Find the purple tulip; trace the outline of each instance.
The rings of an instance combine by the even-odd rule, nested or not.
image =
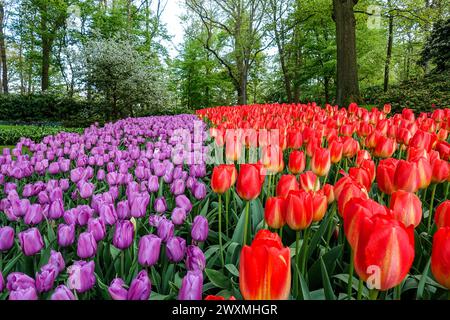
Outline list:
[[[63,218],[66,224],[71,225],[71,224],[75,224],[77,223],[78,215],[78,211],[76,208],[72,208],[64,213]]]
[[[134,226],[132,222],[128,220],[121,220],[116,223],[116,225],[113,240],[113,244],[116,248],[121,249],[126,249],[131,246],[132,242],[133,242],[134,230]]]
[[[99,207],[99,211],[100,217],[106,225],[110,225],[111,226],[115,224],[117,220],[117,214],[113,204],[100,204]]]
[[[97,249],[97,243],[92,233],[90,232],[84,232],[79,235],[77,247],[77,255],[82,259],[86,259],[95,256]]]
[[[27,230],[19,233],[18,235],[20,244],[23,252],[26,256],[32,256],[40,252],[44,245],[42,237],[38,229],[36,228],[31,228]]]
[[[194,184],[192,192],[193,192],[194,197],[198,200],[204,199],[206,196],[206,186],[204,183],[198,182]]]
[[[29,208],[24,218],[24,222],[29,225],[36,225],[40,223],[44,218],[43,211],[41,205],[37,204],[32,204]]]
[[[136,195],[131,203],[131,216],[135,217],[136,218],[140,218],[145,217],[147,209],[147,207],[150,201],[150,197],[148,193],[142,193],[137,196]]]
[[[117,203],[117,207],[116,211],[117,213],[118,219],[123,220],[130,218],[131,214],[130,213],[130,208],[128,202],[128,200],[124,200]]]
[[[79,293],[83,293],[89,290],[95,285],[96,279],[94,274],[95,264],[93,260],[88,262],[84,261],[76,261],[72,266],[68,267],[68,275],[69,273],[68,281],[68,285],[70,289],[75,290]]]
[[[34,186],[31,184],[26,184],[23,189],[22,194],[22,196],[26,198],[30,197],[34,195]]]
[[[64,213],[64,206],[62,200],[56,200],[58,201],[53,201],[50,205],[48,212],[48,217],[51,219],[55,220],[60,218],[63,217]]]
[[[202,242],[206,240],[208,236],[209,227],[208,226],[208,220],[203,216],[197,215],[194,219],[192,226],[191,233],[192,238],[196,241]]]
[[[68,190],[70,186],[69,181],[68,179],[61,179],[59,183],[60,184],[60,188],[64,191],[67,191]]]
[[[48,263],[56,267],[58,273],[63,271],[65,268],[65,262],[63,257],[61,253],[53,250],[51,250],[50,258],[49,259]]]
[[[70,290],[71,289],[67,288],[65,285],[61,285],[57,287],[51,297],[51,300],[60,300],[64,301],[69,300],[76,300],[75,296],[74,295]]]
[[[96,177],[98,181],[102,181],[105,180],[106,174],[104,170],[103,169],[99,169],[97,173]]]
[[[172,237],[167,241],[166,246],[167,254],[169,261],[174,262],[179,262],[184,258],[186,249],[186,242],[183,238],[179,237]]]
[[[51,202],[58,201],[58,200],[61,201],[63,200],[63,193],[61,188],[59,187],[54,187],[48,191],[49,193],[49,198]],[[55,184],[59,184],[56,182],[55,180]]]
[[[183,278],[181,287],[178,296],[178,300],[202,300],[203,279],[203,275],[201,271],[188,271],[185,277]]]
[[[58,270],[57,269],[54,265],[50,264],[49,264],[42,267],[41,272],[37,273],[35,278],[36,288],[39,293],[47,292],[51,290],[53,287],[56,278],[58,274]]]
[[[162,177],[165,173],[166,169],[166,165],[163,163],[158,161],[154,161],[156,162],[153,162],[153,171],[156,177]]]
[[[184,195],[179,195],[175,198],[175,202],[178,207],[183,208],[188,214],[192,209],[192,204],[188,197]]]
[[[79,187],[80,197],[84,199],[87,199],[91,197],[94,191],[95,187],[95,185],[91,183],[87,182],[83,182]]]
[[[160,253],[160,249],[162,240],[158,237],[152,234],[141,237],[139,242],[138,251],[138,260],[141,265],[145,267],[152,266],[156,264],[159,258]]]
[[[41,204],[45,204],[50,203],[50,200],[47,192],[45,191],[40,191],[38,195],[38,202]]]
[[[167,206],[166,201],[164,197],[158,197],[160,198],[156,198],[154,205],[154,210],[158,213],[163,213],[167,210]]]
[[[94,214],[94,211],[90,206],[86,205],[81,205],[76,208],[78,212],[77,217],[77,223],[81,226],[85,226]]]
[[[185,190],[185,184],[184,180],[180,179],[177,179],[172,182],[170,190],[171,190],[171,194],[172,192],[175,196],[183,194]]]
[[[108,291],[110,295],[113,300],[127,300],[128,291],[125,289],[124,285],[125,285],[124,281],[120,278],[115,278],[111,283],[108,289]]]
[[[11,249],[14,244],[14,237],[15,233],[13,228],[8,226],[4,226],[6,227],[0,227],[0,251],[6,251],[10,249]]]
[[[205,257],[204,254],[200,248],[194,245],[189,245],[187,249],[187,253],[186,264],[187,269],[193,271],[197,270],[202,271],[204,270],[206,263]]]
[[[17,200],[11,202],[11,206],[13,213],[16,217],[23,217],[29,209],[30,205],[30,201],[27,199],[20,199],[22,200],[17,199]]]
[[[181,225],[183,224],[186,217],[186,211],[182,208],[177,207],[172,211],[171,218],[172,222],[176,225]]]
[[[174,232],[174,224],[169,220],[165,218],[163,218],[159,223],[158,227],[157,228],[157,235],[165,242],[173,236]]]
[[[102,240],[103,240],[106,235],[106,228],[105,224],[102,219],[96,218],[94,219],[90,219],[88,222],[88,232],[92,233],[94,237],[94,239],[98,242]]]
[[[157,192],[159,189],[159,181],[157,176],[153,175],[152,177],[151,175],[148,181],[148,191],[151,192]]]
[[[69,225],[62,224],[58,225],[57,233],[58,245],[62,247],[66,247],[71,245],[74,243],[75,239],[75,225],[73,224]]]
[[[137,276],[131,283],[128,291],[127,300],[148,300],[150,296],[151,292],[151,282],[149,278],[146,270],[141,270]]]
[[[33,286],[34,287],[29,287],[27,288],[10,291],[9,300],[13,301],[14,300],[38,300],[38,297],[37,292],[35,287]]]
[[[156,228],[158,227],[161,220],[165,218],[161,215],[155,214],[149,216],[149,224],[154,227]]]
[[[14,273],[10,273],[7,277],[7,290],[9,291],[13,291],[21,289],[25,289],[31,287],[35,288],[35,280],[27,275],[23,273],[19,272],[12,272]]]

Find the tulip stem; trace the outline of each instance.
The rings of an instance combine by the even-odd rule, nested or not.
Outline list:
[[[283,227],[280,227],[279,232],[280,239],[282,240],[283,232]],[[1,255],[0,257],[1,259]]]
[[[428,227],[427,225],[428,234],[430,234],[431,230],[431,224],[432,218],[433,206],[434,200],[437,184],[433,184],[432,189],[430,204],[430,206],[428,216]]]
[[[295,280],[294,281],[295,295],[297,295],[297,289],[299,286],[299,277],[297,273],[300,271],[300,265],[299,252],[300,247],[299,243],[300,239],[300,231],[296,231],[296,236],[295,255],[295,260],[297,268],[294,269],[294,278]]]
[[[334,218],[336,211],[336,202],[333,202],[332,206],[332,210],[329,219],[329,228],[327,236],[327,242],[328,246],[330,246],[329,243],[330,243],[332,234],[335,227],[334,222]]]
[[[306,278],[306,274],[307,260],[308,244],[309,238],[310,228],[307,228],[304,233],[303,241],[302,246],[302,252],[301,271],[302,275]]]
[[[125,278],[124,266],[124,262],[125,254],[123,249],[121,252],[121,270],[122,278]]]
[[[348,281],[347,292],[348,298],[350,301],[352,294],[352,288],[353,280],[354,266],[353,255],[353,251],[354,250],[350,249],[350,261],[349,266]]]
[[[373,290],[370,290],[369,295],[369,299],[372,300],[377,300],[378,295],[379,291],[375,289],[371,289]]]
[[[449,190],[450,182],[448,181],[447,180],[446,184],[444,199],[447,199],[448,194]]]
[[[245,222],[244,229],[243,242],[243,246],[247,244],[247,237],[249,221],[249,211],[250,201],[247,201],[245,209]]]
[[[226,230],[226,235],[228,238],[229,220],[229,208],[230,194],[230,190],[227,190],[225,194],[225,212]]]
[[[362,279],[360,278],[359,277],[358,289],[357,296],[357,300],[361,300],[362,296],[363,285],[364,283]]]
[[[222,195],[220,194],[218,194],[218,216],[219,232],[219,236],[218,234],[219,239],[220,253],[222,268],[224,267],[223,247],[222,242],[222,213],[221,215],[222,207]]]

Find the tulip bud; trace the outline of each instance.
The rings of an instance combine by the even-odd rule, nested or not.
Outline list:
[[[137,276],[131,283],[128,291],[127,300],[148,300],[150,296],[151,292],[151,282],[146,270],[141,270]]]
[[[448,249],[450,246],[450,227],[442,227],[436,232],[433,237],[433,241],[431,261],[431,270],[435,279],[443,286],[450,290],[450,254]]]
[[[444,182],[449,178],[450,172],[450,165],[447,161],[439,159],[436,159],[432,161],[431,165],[432,167],[432,171],[431,182],[436,183],[440,183]]]
[[[325,184],[323,188],[324,195],[327,197],[327,203],[330,204],[334,202],[335,200],[334,188],[333,185],[329,184]]]
[[[319,191],[312,194],[313,210],[313,222],[317,222],[322,220],[325,215],[328,206],[327,199],[323,192],[324,191]]]
[[[32,256],[40,252],[44,246],[43,240],[41,235],[38,229],[36,228],[31,228],[27,230],[19,233],[18,235],[20,243],[23,253],[27,256]]]
[[[68,285],[70,289],[75,290],[79,293],[83,293],[91,289],[94,285],[96,281],[95,274],[94,275],[95,264],[93,260],[88,262],[84,261],[76,261],[72,266],[68,267]]]
[[[130,209],[129,205],[128,200],[122,200],[124,201],[120,201],[117,203],[117,207],[116,210],[118,219],[122,220],[129,219],[131,216]]]
[[[162,239],[152,234],[141,237],[139,242],[138,251],[138,260],[141,265],[145,267],[148,267],[156,264],[159,258]]]
[[[107,225],[111,226],[115,224],[118,218],[117,215],[115,208],[113,204],[108,204],[104,203],[99,205],[98,212],[99,210],[100,219]]]
[[[302,190],[303,191],[290,191],[285,201],[285,215],[286,221],[289,227],[295,231],[307,229],[311,225],[313,217],[313,204],[311,194]]]
[[[211,188],[214,192],[218,194],[222,194],[226,192],[231,186],[231,177],[230,173],[227,169],[227,165],[220,165],[216,167],[214,167],[213,172],[211,178]]]
[[[36,225],[40,223],[44,218],[42,209],[41,205],[37,204],[32,204],[29,208],[26,213],[24,218],[24,222],[29,225]]]
[[[92,233],[94,237],[95,241],[99,242],[99,241],[103,240],[106,235],[106,230],[105,223],[99,218],[91,218],[88,222],[88,232]]]
[[[280,197],[272,197],[267,199],[265,207],[264,218],[269,227],[276,229],[282,228],[286,224],[285,218],[284,199]]]
[[[166,246],[166,251],[169,261],[174,262],[179,262],[184,258],[186,250],[186,242],[183,238],[179,237],[172,237],[167,241]]]
[[[63,258],[61,253],[53,250],[51,250],[50,257],[48,263],[49,264],[55,266],[56,269],[58,273],[63,271],[65,268],[65,262]]]
[[[97,243],[92,233],[90,232],[84,232],[79,235],[77,247],[77,254],[81,259],[85,259],[93,257],[96,254],[97,250]]]
[[[158,236],[159,237],[165,242],[174,235],[174,225],[171,221],[166,219],[167,218],[163,218],[159,223],[157,228],[157,232]]]
[[[181,287],[178,296],[178,300],[202,300],[203,276],[202,272],[197,270],[198,271],[188,271],[185,277],[183,278]]]
[[[408,226],[412,225],[416,227],[420,224],[422,217],[422,205],[420,200],[414,193],[410,193],[402,190],[398,190],[392,194],[389,208],[393,210],[393,216],[398,220],[404,223],[404,225],[408,227]]]
[[[284,248],[280,238],[276,233],[272,233],[268,230],[261,230],[256,234],[255,238],[250,246],[245,245],[241,252],[239,267],[239,280],[240,290],[244,299],[249,300],[283,300],[289,297],[291,281],[290,252],[289,248]]]
[[[334,140],[330,143],[329,147],[330,151],[330,159],[333,164],[337,163],[342,159],[343,151],[343,145],[341,142]]]
[[[113,241],[113,245],[117,248],[122,250],[126,249],[131,246],[132,242],[133,242],[134,232],[134,226],[132,222],[128,220],[121,220],[116,223],[115,232],[114,231]]]
[[[450,200],[447,200],[443,202],[437,207],[436,208],[435,213],[435,217],[434,217],[436,225],[438,229],[444,227],[450,227]]]
[[[288,167],[290,172],[295,175],[300,173],[304,171],[305,169],[306,163],[305,156],[303,152],[304,151],[302,151],[295,150],[290,153],[289,158]]]
[[[14,244],[14,237],[15,233],[13,228],[8,226],[4,226],[6,227],[0,227],[0,251],[6,251],[10,249],[11,249]]]
[[[60,224],[57,231],[58,245],[62,247],[66,247],[71,245],[74,243],[75,237],[75,225],[73,224],[70,225]]]
[[[276,188],[276,192],[277,196],[282,198],[286,198],[289,192],[289,191],[293,190],[295,191],[299,190],[299,184],[296,179],[297,178],[293,175],[282,175],[279,180]]]
[[[127,300],[128,291],[125,289],[124,285],[125,285],[124,281],[120,278],[115,278],[111,283],[108,289],[108,291],[110,295],[113,300]]]
[[[186,211],[182,208],[175,207],[172,212],[171,217],[171,219],[174,225],[181,225],[183,224],[186,217]]]
[[[256,199],[260,195],[262,185],[264,181],[261,177],[260,170],[258,166],[250,164],[241,164],[239,174],[237,180],[236,186],[236,190],[239,196],[243,199],[249,201]]]
[[[37,273],[35,278],[36,280],[36,288],[39,293],[47,292],[51,290],[53,287],[53,285],[58,274],[58,270],[57,269],[54,265],[50,264],[46,265],[46,266],[42,267],[41,272]]]
[[[64,286],[66,285],[61,285],[57,287],[51,297],[51,300],[60,300],[65,301],[72,300],[76,300],[75,297],[68,287]]]
[[[416,162],[412,162],[400,160],[397,165],[394,176],[394,184],[396,190],[402,190],[414,193],[418,191],[419,183],[419,174]]]
[[[184,209],[186,213],[189,213],[192,209],[192,204],[188,197],[187,197],[184,195],[177,195],[175,199],[176,206]]]
[[[166,201],[164,197],[158,197],[160,198],[156,198],[154,205],[154,210],[159,213],[163,213],[167,210],[167,206]]]
[[[318,176],[326,176],[328,173],[331,167],[330,151],[328,149],[324,148],[316,148],[314,152],[313,156],[311,160],[311,170]]]
[[[203,216],[197,215],[194,219],[192,226],[191,235],[193,240],[200,242],[206,241],[208,234],[209,229],[208,224],[208,220]]]
[[[188,270],[194,271],[196,270],[203,271],[206,265],[206,262],[205,257],[201,249],[198,247],[194,245],[189,245],[187,249],[187,251],[186,266]]]
[[[305,191],[318,191],[320,188],[320,182],[316,175],[311,171],[307,171],[299,176],[300,184],[301,188]]]

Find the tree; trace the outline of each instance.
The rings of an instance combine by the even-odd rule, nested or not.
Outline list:
[[[207,36],[204,42],[204,46],[227,70],[229,76],[232,81],[236,91],[238,104],[247,104],[247,90],[249,71],[253,67],[258,55],[266,48],[262,46],[262,41],[265,35],[265,26],[264,21],[266,5],[266,0],[186,0],[187,6],[199,17],[207,31]],[[219,30],[222,35],[222,40],[230,49],[221,52],[212,46],[212,40],[215,30]]]
[[[8,75],[7,60],[6,51],[5,36],[4,32],[5,16],[4,4],[1,0],[0,3],[0,55],[2,67],[2,83],[3,91],[4,93],[8,93]]]
[[[337,60],[337,70],[336,103],[341,106],[347,105],[350,102],[361,102],[358,80],[355,25],[356,24],[354,12],[354,6],[357,4],[358,0],[333,0],[333,19],[336,25]]]
[[[125,116],[131,116],[144,115],[156,111],[164,106],[165,98],[165,91],[164,76],[161,71],[152,67],[156,64],[147,58],[142,54],[138,52],[130,41],[116,38],[109,39],[100,39],[87,41],[84,53],[86,57],[87,80],[95,90],[103,96],[106,101],[111,107],[111,112],[106,112],[110,119],[115,119]]]
[[[434,24],[432,32],[427,41],[422,51],[420,63],[424,64],[431,61],[436,65],[436,72],[442,72],[450,67],[450,18],[445,21],[439,21]]]

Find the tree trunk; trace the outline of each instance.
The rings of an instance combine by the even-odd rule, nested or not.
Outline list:
[[[393,22],[394,18],[393,15],[389,15],[388,39],[387,47],[387,51],[385,64],[384,81],[384,91],[385,93],[388,89],[389,82],[390,66],[391,58],[392,54],[393,38]]]
[[[4,7],[2,3],[0,3],[0,53],[2,64],[2,77],[3,93],[8,93],[8,70],[7,66],[6,47],[5,43],[4,26]]]
[[[50,65],[51,47],[51,43],[47,36],[44,36],[42,40],[42,59],[41,80],[41,90],[44,91],[48,90],[49,86],[49,71]]]
[[[336,103],[341,106],[345,106],[352,102],[360,102],[360,96],[358,80],[356,46],[356,40],[355,25],[356,23],[353,8],[359,0],[333,0],[333,16],[336,26],[337,60],[337,75],[336,98]]]
[[[330,78],[327,76],[325,76],[324,79],[324,90],[325,100],[325,104],[328,104],[330,99],[329,98],[329,84]]]

